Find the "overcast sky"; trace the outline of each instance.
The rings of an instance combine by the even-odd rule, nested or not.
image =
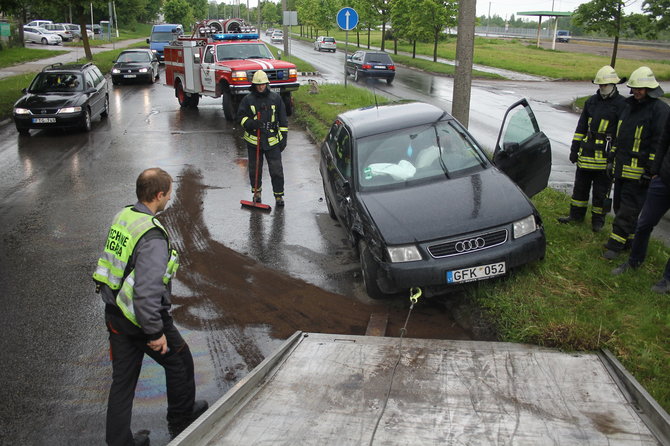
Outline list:
[[[490,12],[492,16],[497,15],[503,18],[508,18],[513,14],[524,11],[551,11],[553,6],[553,11],[571,12],[575,10],[579,5],[589,0],[536,0],[532,1],[524,0],[477,0],[477,7],[476,14],[478,17],[483,15],[488,16],[490,4]],[[632,4],[626,8],[626,12],[640,12],[641,4],[643,0],[629,0]]]

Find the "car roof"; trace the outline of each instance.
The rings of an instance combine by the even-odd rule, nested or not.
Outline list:
[[[81,72],[90,67],[96,66],[90,62],[83,64],[66,64],[58,63],[47,66],[41,70],[44,72]]]
[[[344,112],[337,117],[345,122],[352,130],[354,137],[360,138],[397,129],[410,127],[435,122],[439,120],[450,120],[454,118],[444,110],[431,104],[420,102],[405,102],[366,107]]]

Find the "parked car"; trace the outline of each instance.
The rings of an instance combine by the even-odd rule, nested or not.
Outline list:
[[[558,30],[556,36],[556,42],[560,42],[569,43],[570,39],[570,36],[569,31],[565,30]]]
[[[108,85],[106,78],[93,63],[65,65],[58,63],[46,67],[34,78],[29,87],[22,90],[24,94],[14,105],[13,118],[18,132],[23,135],[28,135],[30,129],[77,127],[90,132],[92,119],[98,116],[102,118],[107,117],[109,110]]]
[[[325,50],[335,52],[336,50],[336,41],[333,37],[323,36],[318,36],[314,43],[314,50],[321,51]]]
[[[265,32],[266,36],[271,36],[272,34],[275,30],[274,28],[267,28]]]
[[[73,38],[77,39],[81,39],[82,38],[81,29],[80,25],[73,24],[67,23],[63,23],[72,33],[73,34]],[[86,32],[89,39],[93,39],[94,35],[93,31],[87,28]]]
[[[92,30],[94,34],[102,34],[102,29],[101,25],[97,24],[92,24],[94,25],[88,24],[86,26],[87,29]]]
[[[130,49],[121,52],[114,63],[111,72],[112,81],[115,86],[122,82],[138,80],[153,83],[159,79],[159,60],[155,53],[148,49]]]
[[[272,43],[282,43],[284,38],[283,31],[281,30],[274,30],[272,34],[270,39]]]
[[[49,24],[54,23],[50,20],[34,20],[30,22],[24,25],[24,26],[35,27],[42,27],[46,24]]]
[[[66,25],[58,23],[47,24],[43,25],[43,28],[47,30],[55,33],[61,36],[63,41],[72,41],[74,37],[72,32]]]
[[[62,43],[62,39],[60,35],[38,27],[23,26],[24,37],[24,41],[29,42],[40,43],[46,45],[57,45]]]
[[[320,167],[326,204],[331,218],[337,219],[346,232],[351,245],[357,247],[366,291],[373,299],[419,287],[428,295],[443,292],[465,283],[507,275],[514,269],[545,257],[546,240],[541,218],[529,198],[546,187],[551,169],[551,149],[549,140],[540,130],[530,107],[525,99],[509,107],[491,161],[466,129],[445,111],[430,104],[415,102],[363,108],[343,113],[337,117],[320,149]]]
[[[386,52],[366,51],[357,51],[348,57],[346,63],[346,68],[347,74],[352,74],[356,82],[362,77],[385,79],[389,85],[393,82],[395,75],[395,66],[390,56]]]

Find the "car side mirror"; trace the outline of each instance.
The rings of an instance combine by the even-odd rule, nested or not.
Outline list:
[[[148,37],[146,40],[147,45],[148,44],[150,44],[150,40]]]
[[[282,54],[281,50],[278,50],[277,55],[277,57],[280,61],[282,58]]]
[[[347,60],[352,60],[353,55],[348,55],[347,58]]]
[[[24,88],[20,91],[24,94],[28,93],[27,92],[27,88]]]

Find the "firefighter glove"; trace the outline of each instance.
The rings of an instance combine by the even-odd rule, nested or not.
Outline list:
[[[255,119],[247,119],[247,120],[244,124],[244,128],[249,132],[253,132],[257,130],[262,127],[262,123],[259,121]]]
[[[575,163],[577,162],[578,158],[578,152],[576,151],[571,151],[569,157],[570,162],[574,164]]]
[[[283,152],[287,145],[287,137],[285,132],[283,133],[282,134],[282,138],[279,143],[279,147],[281,152]]]

